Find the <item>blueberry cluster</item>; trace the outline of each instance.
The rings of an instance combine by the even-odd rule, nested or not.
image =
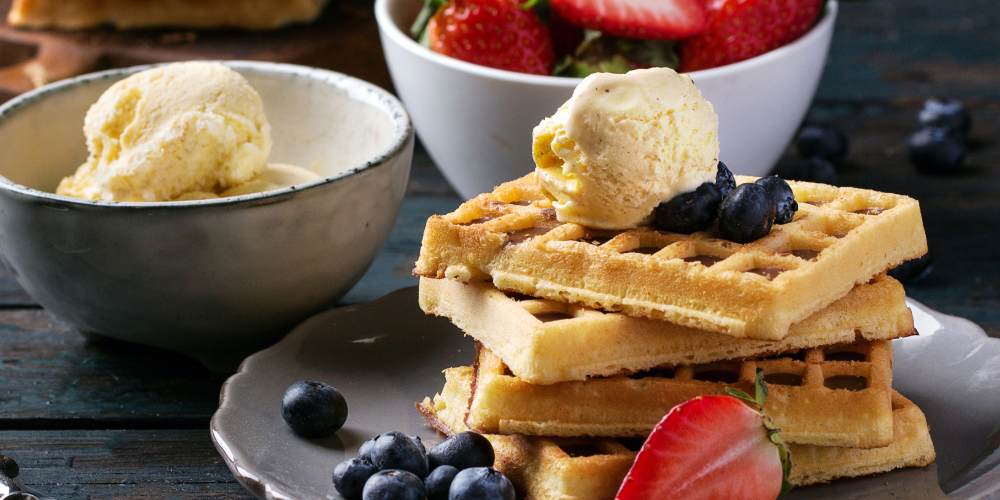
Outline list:
[[[412,437],[397,431],[392,431],[374,437],[362,444],[357,457],[338,464],[334,470],[332,478],[335,488],[345,499],[353,500],[515,500],[515,493],[512,483],[492,466],[496,457],[491,444],[484,436],[471,432],[464,432],[448,438],[427,452],[419,437]]]
[[[281,413],[286,423],[299,435],[309,438],[318,438],[328,436],[341,428],[346,421],[348,414],[348,409],[346,401],[342,394],[336,389],[322,382],[314,381],[300,381],[293,384],[287,389],[282,398]]]
[[[718,218],[720,235],[727,240],[739,243],[747,243],[768,235],[774,223],[781,224],[790,223],[798,207],[791,189],[787,182],[777,177],[763,177],[752,183],[736,186],[734,176],[723,162],[719,162],[715,183],[704,183],[694,191],[678,195],[658,206],[655,213],[655,222],[659,228],[677,233],[688,234],[706,229]]]
[[[966,139],[971,126],[970,114],[960,101],[954,99],[934,98],[927,101],[918,116],[918,130],[908,138],[907,147],[909,159],[919,172],[929,174],[944,174],[953,172],[962,166],[967,152]]]

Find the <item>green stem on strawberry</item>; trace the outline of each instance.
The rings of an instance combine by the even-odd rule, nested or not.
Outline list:
[[[552,15],[552,10],[551,6],[547,0],[529,0],[518,7],[523,10],[529,10],[534,9],[541,22],[546,26],[550,23]]]
[[[676,70],[680,62],[674,49],[676,41],[671,40],[638,40],[611,36],[595,30],[584,30],[584,39],[572,56],[567,56],[556,65],[553,75],[582,78],[597,72],[624,74],[631,70],[654,67],[668,67]]]
[[[425,42],[426,38],[426,27],[429,20],[444,4],[446,0],[425,0],[424,4],[422,8],[410,29],[411,34],[423,45],[428,46]]]
[[[756,372],[753,397],[740,389],[727,387],[726,392],[730,395],[740,400],[759,411],[763,413],[764,406],[768,392],[768,388],[764,380],[764,370],[758,367]],[[783,471],[781,494],[786,493],[791,490],[793,486],[788,479],[791,469],[791,458],[780,435],[780,429],[774,427],[769,418],[765,416],[764,421],[764,425],[768,432],[769,439],[778,447]]]

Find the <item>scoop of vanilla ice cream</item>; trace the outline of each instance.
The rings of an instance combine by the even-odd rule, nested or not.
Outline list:
[[[84,129],[90,156],[74,175],[64,178],[56,190],[57,194],[96,200],[149,202],[199,198],[199,193],[216,193],[252,179],[265,169],[272,144],[269,125],[266,119],[261,98],[242,75],[220,64],[200,62],[185,62],[152,69],[132,75],[109,88],[89,110],[85,119]]]
[[[719,154],[718,119],[711,104],[705,100],[690,78],[667,68],[633,70],[626,74],[595,73],[585,78],[576,88],[571,98],[552,116],[542,121],[533,131],[533,151],[538,185],[552,200],[559,220],[601,229],[628,229],[649,221],[657,205],[715,179]]]

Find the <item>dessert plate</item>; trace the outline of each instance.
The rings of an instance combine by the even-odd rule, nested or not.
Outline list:
[[[237,480],[258,498],[272,500],[333,500],[341,498],[330,483],[335,464],[356,456],[359,445],[374,435],[394,429],[421,437],[429,448],[442,439],[414,409],[414,403],[441,390],[444,384],[443,368],[470,364],[475,354],[474,342],[446,319],[424,315],[417,305],[417,288],[400,290],[370,303],[328,311],[307,320],[277,344],[246,359],[238,372],[223,385],[219,408],[211,422],[211,438]],[[938,313],[908,299],[920,336],[894,341],[894,388],[917,404],[927,416],[938,459],[927,468],[898,470],[882,474],[801,488],[781,498],[794,499],[1000,499],[1000,339],[988,338],[980,327],[964,319]],[[349,403],[348,423],[332,437],[310,441],[294,435],[280,416],[280,400],[286,388],[297,380],[321,380],[339,388]]]

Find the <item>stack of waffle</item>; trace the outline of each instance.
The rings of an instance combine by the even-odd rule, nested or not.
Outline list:
[[[935,455],[923,413],[912,403],[891,389],[892,339],[916,334],[901,284],[884,274],[885,269],[927,252],[918,204],[909,197],[808,183],[790,183],[800,207],[791,223],[774,227],[768,236],[744,245],[719,239],[715,228],[688,236],[642,227],[624,231],[600,231],[560,221],[530,175],[471,200],[452,213],[429,219],[416,271],[420,276],[420,307],[427,313],[445,316],[479,342],[474,366],[448,369],[444,391],[416,406],[432,425],[446,434],[471,430],[488,435],[497,451],[497,466],[531,499],[612,499],[645,437],[672,407],[698,395],[723,394],[728,386],[752,393],[756,371],[762,368],[769,391],[764,412],[780,430],[792,454],[791,483],[801,485],[931,463]]]

